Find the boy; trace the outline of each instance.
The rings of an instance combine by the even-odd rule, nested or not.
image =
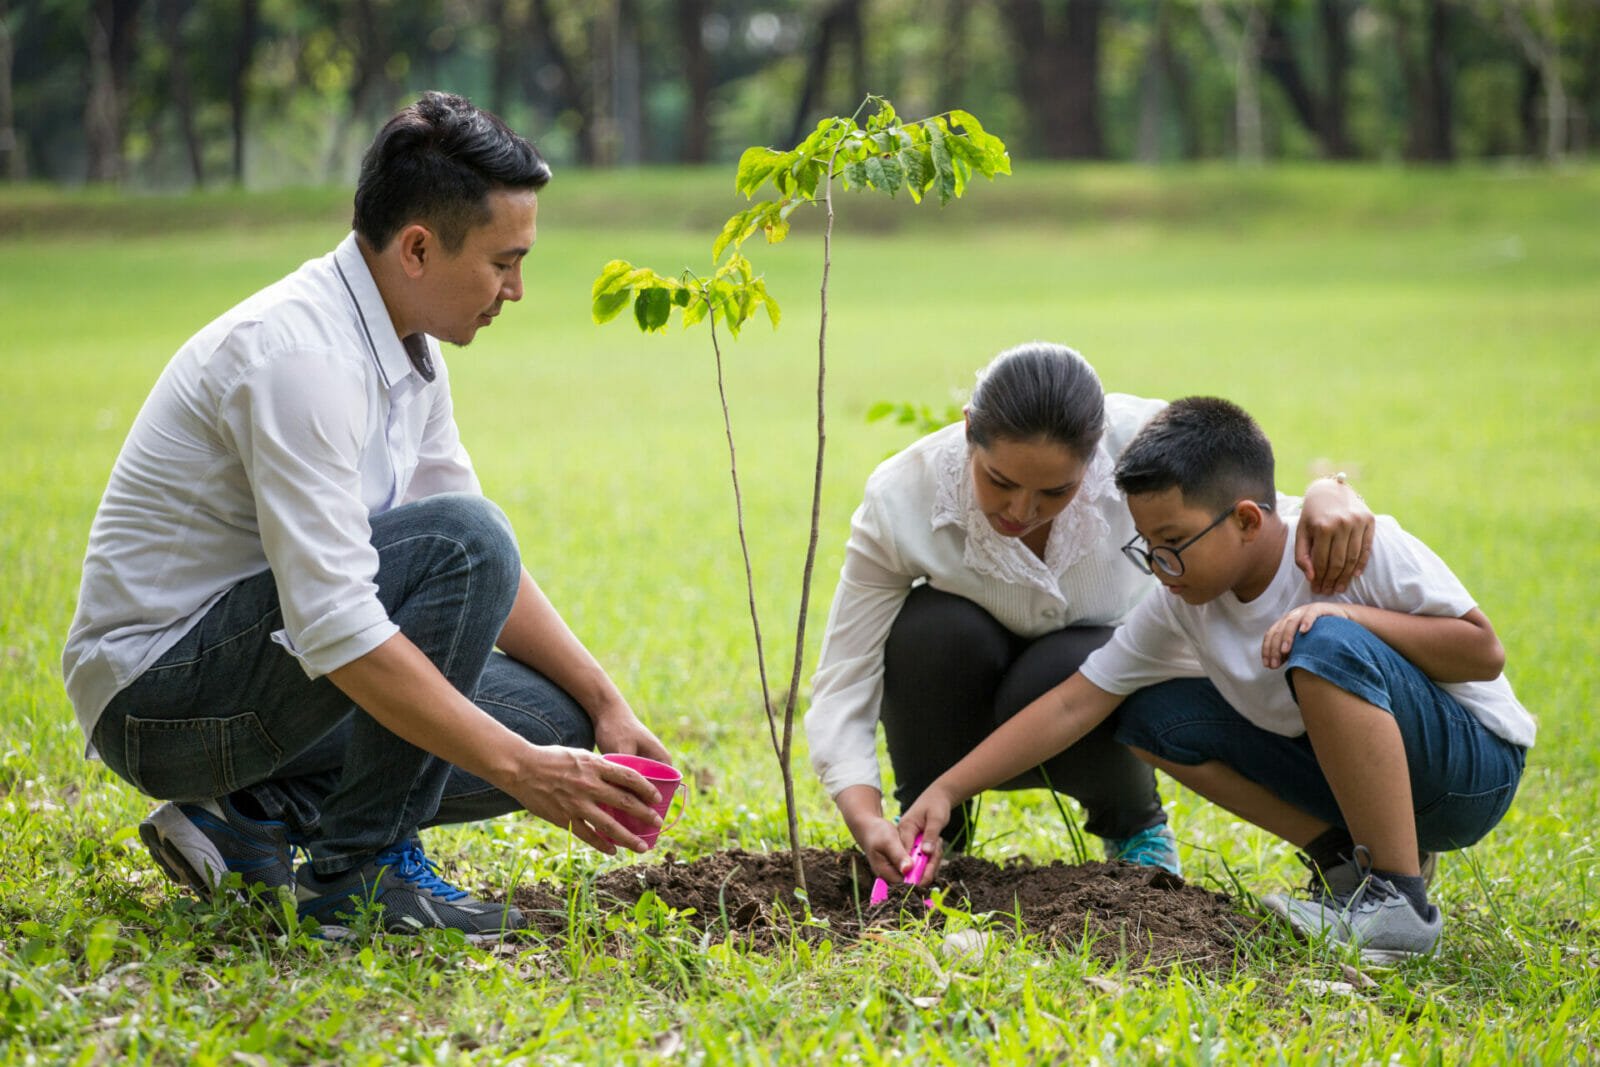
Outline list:
[[[1359,948],[1366,962],[1386,963],[1433,951],[1442,927],[1440,911],[1428,902],[1423,870],[1436,851],[1466,847],[1485,835],[1506,813],[1536,729],[1502,674],[1503,652],[1487,619],[1442,561],[1389,517],[1380,515],[1369,567],[1343,594],[1313,595],[1292,557],[1295,523],[1272,512],[1274,467],[1270,442],[1245,412],[1225,400],[1191,397],[1172,404],[1137,433],[1119,459],[1116,474],[1138,533],[1123,552],[1162,582],[1166,595],[1148,597],[1079,672],[1023,711],[927,790],[900,822],[901,837],[934,841],[952,805],[1054,754],[1122,706],[1117,738],[1148,762],[1219,805],[1303,849],[1313,872],[1308,899],[1271,895],[1262,902],[1302,934],[1330,937]],[[1198,659],[1203,677],[1183,667],[1186,652]]]

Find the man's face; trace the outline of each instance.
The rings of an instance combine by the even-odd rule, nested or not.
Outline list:
[[[523,292],[521,269],[523,259],[535,241],[537,200],[533,190],[498,189],[487,194],[491,215],[489,221],[469,231],[459,251],[450,254],[435,241],[432,246],[433,256],[423,276],[417,316],[427,334],[458,345],[467,345],[481,327],[487,326],[500,311],[504,302],[520,300]]]
[[[1244,541],[1237,515],[1230,515],[1208,530],[1218,515],[1203,508],[1186,505],[1181,490],[1175,487],[1160,492],[1128,495],[1127,504],[1137,532],[1149,549],[1164,548],[1180,551],[1182,573],[1175,577],[1157,566],[1152,570],[1167,592],[1196,605],[1209,602],[1239,584],[1246,561],[1242,550]]]

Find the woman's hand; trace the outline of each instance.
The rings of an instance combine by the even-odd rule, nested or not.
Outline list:
[[[893,884],[900,883],[911,864],[911,857],[902,843],[894,823],[880,816],[852,828],[853,836],[865,855],[875,876]]]
[[[922,839],[921,850],[929,855],[929,861],[917,884],[925,886],[933,881],[942,860],[943,841],[940,835],[943,828],[948,824],[954,804],[936,781],[927,788],[911,807],[904,812],[897,826],[898,834],[908,854],[912,844],[920,834]]]
[[[1330,478],[1322,478],[1313,482],[1306,490],[1296,533],[1295,556],[1297,566],[1306,575],[1314,593],[1325,595],[1346,590],[1350,582],[1361,574],[1369,560],[1375,529],[1375,516],[1349,484]]]
[[[1315,620],[1324,616],[1351,617],[1346,605],[1335,603],[1311,603],[1294,608],[1273,623],[1264,638],[1262,648],[1262,659],[1265,669],[1274,670],[1283,665],[1297,636],[1308,632]]]

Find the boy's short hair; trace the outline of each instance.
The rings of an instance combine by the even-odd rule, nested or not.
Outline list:
[[[1211,397],[1189,397],[1175,401],[1149,421],[1124,448],[1115,470],[1116,485],[1126,495],[1158,493],[1177,486],[1186,504],[1218,512],[1246,498],[1269,508],[1276,502],[1273,453],[1270,441],[1248,413],[1228,400]]]
[[[388,121],[365,153],[354,201],[353,229],[374,249],[383,250],[405,225],[420,220],[434,230],[447,253],[459,252],[469,232],[492,217],[487,194],[501,188],[539,190],[548,182],[552,171],[534,146],[507,127],[502,120],[458,95],[429,91]]]

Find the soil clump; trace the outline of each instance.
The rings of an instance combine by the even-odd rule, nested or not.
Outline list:
[[[1106,960],[1125,959],[1134,967],[1192,966],[1213,972],[1232,970],[1236,943],[1261,920],[1243,912],[1226,896],[1192,885],[1160,869],[1122,863],[1034,864],[1023,859],[1002,865],[959,854],[944,861],[933,887],[945,889],[944,904],[972,914],[990,913],[991,929],[1006,936],[1033,935],[1046,944],[1074,947],[1087,942],[1091,953]],[[806,922],[806,905],[795,896],[789,852],[754,853],[734,848],[687,861],[667,852],[659,863],[621,867],[599,874],[592,890],[601,913],[630,912],[647,891],[678,912],[693,911],[688,923],[714,937],[737,936],[760,948],[790,937],[851,942],[874,930],[945,925],[945,915],[922,904],[928,893],[893,885],[887,902],[874,906],[867,903],[874,877],[860,853],[809,848],[802,851],[811,917],[826,923]],[[519,887],[512,900],[542,934],[567,935],[568,891],[542,883]]]

